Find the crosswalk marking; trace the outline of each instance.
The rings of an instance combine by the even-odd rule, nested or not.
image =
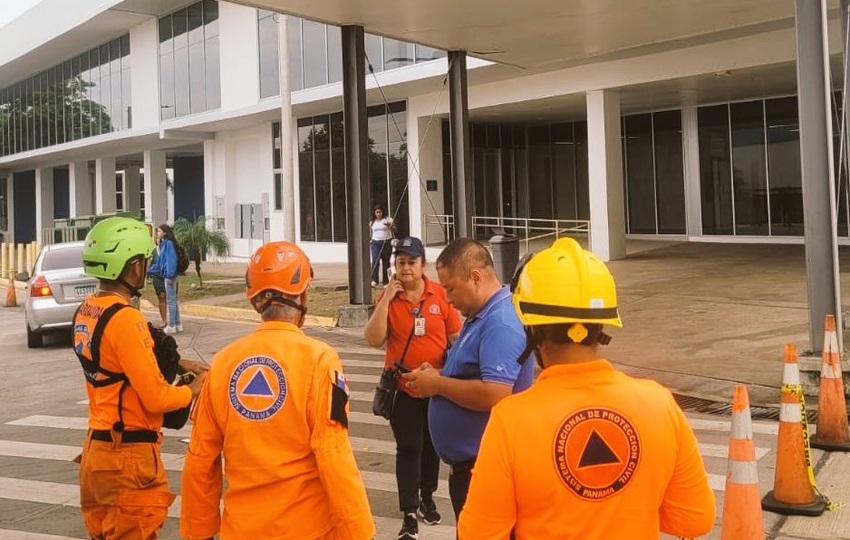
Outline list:
[[[702,456],[707,457],[713,457],[726,459],[728,456],[728,445],[724,444],[698,443],[699,451]],[[758,460],[764,457],[771,449],[764,447],[755,447],[756,459]]]
[[[0,537],[4,540],[83,540],[70,537],[36,533],[21,531],[4,529],[0,529]]]
[[[32,415],[5,423],[8,425],[17,426],[55,428],[63,429],[88,430],[88,419],[85,417],[69,417],[45,415]],[[189,425],[179,430],[163,429],[162,432],[163,436],[170,437],[189,437],[191,434],[191,426]]]
[[[703,430],[729,433],[731,429],[731,422],[726,420],[714,420],[702,418],[689,418],[688,421],[694,431]],[[752,422],[752,429],[754,434],[778,435],[778,422],[764,423],[766,422]],[[814,429],[814,426],[810,425],[810,429]]]

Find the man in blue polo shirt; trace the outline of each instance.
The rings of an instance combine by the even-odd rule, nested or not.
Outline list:
[[[525,362],[521,367],[517,361],[526,347],[525,333],[512,304],[510,291],[499,282],[489,251],[477,241],[463,238],[450,243],[437,258],[436,267],[440,283],[446,290],[447,300],[467,318],[457,339],[449,351],[443,370],[436,370],[427,363],[405,376],[409,388],[426,397],[432,397],[429,408],[429,423],[433,443],[440,458],[450,466],[449,489],[455,516],[459,515],[466,499],[473,467],[491,408],[503,398],[530,387],[533,377],[533,363]]]

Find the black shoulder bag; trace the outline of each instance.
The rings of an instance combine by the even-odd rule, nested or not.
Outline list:
[[[373,414],[389,420],[391,416],[394,404],[396,392],[398,372],[395,368],[384,368],[374,394],[372,408]],[[414,323],[398,363],[403,366],[403,361],[414,334],[416,325]]]

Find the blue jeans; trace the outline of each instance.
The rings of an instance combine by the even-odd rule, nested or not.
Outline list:
[[[165,279],[165,287],[167,307],[168,325],[172,327],[180,326],[181,324],[177,294],[177,276],[173,279]]]
[[[381,268],[381,274],[384,284],[388,284],[388,272],[392,249],[391,239],[384,240],[370,240],[371,267],[371,280],[374,282],[381,282],[378,278],[379,265]]]

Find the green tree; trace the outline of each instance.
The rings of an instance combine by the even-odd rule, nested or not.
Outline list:
[[[199,216],[193,221],[182,217],[177,219],[174,224],[174,233],[178,242],[186,251],[189,258],[194,262],[195,270],[199,280],[199,287],[203,287],[201,268],[201,262],[206,255],[212,254],[218,257],[225,257],[229,255],[231,246],[228,238],[224,232],[209,228],[208,223],[214,220],[207,216]]]

